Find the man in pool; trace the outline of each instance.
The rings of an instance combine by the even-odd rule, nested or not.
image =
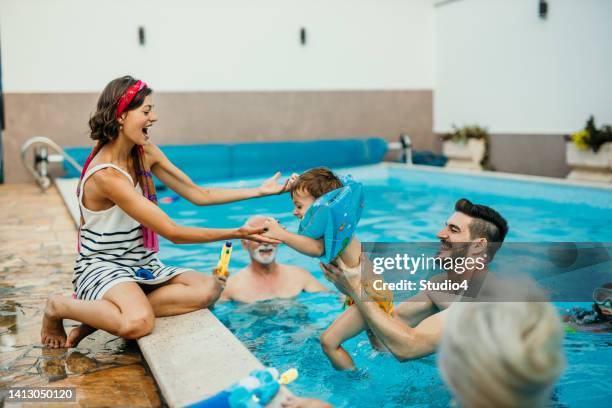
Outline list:
[[[467,296],[480,298],[483,293],[495,291],[491,282],[497,280],[489,274],[487,281],[483,278],[488,274],[486,268],[467,270],[460,274],[453,270],[447,270],[442,274],[431,278],[429,282],[442,282],[449,280],[456,282],[469,281],[469,289],[446,292],[425,290],[396,306],[392,316],[382,311],[375,302],[369,299],[366,291],[361,291],[361,282],[348,280],[339,267],[329,264],[320,264],[326,276],[344,294],[353,298],[356,302],[351,307],[352,313],[359,314],[372,332],[399,361],[406,361],[420,358],[435,352],[441,338],[448,310],[454,301]],[[447,220],[446,225],[437,235],[441,243],[437,256],[442,259],[448,259],[462,257],[472,257],[476,254],[484,254],[489,263],[501,245],[508,230],[507,222],[499,213],[487,206],[472,203],[466,199],[461,199],[456,202],[454,214]]]
[[[604,333],[612,332],[612,281],[595,289],[593,293],[593,303],[590,310],[579,308],[573,308],[569,310],[562,317],[568,326],[570,332],[575,331],[586,331]]]
[[[254,244],[242,239],[241,244],[249,253],[251,261],[246,267],[228,278],[226,286],[221,295],[220,301],[231,300],[246,303],[276,298],[287,298],[294,297],[303,292],[319,292],[327,290],[311,273],[299,267],[276,263],[277,244]],[[250,218],[245,225],[262,227],[268,218],[258,215]]]

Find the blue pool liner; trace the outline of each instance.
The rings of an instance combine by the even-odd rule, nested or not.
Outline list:
[[[333,168],[375,164],[382,161],[388,149],[387,143],[383,138],[373,137],[360,139],[288,141],[229,144],[159,145],[161,149],[176,166],[186,171],[191,178],[198,181],[236,178],[269,174],[272,171],[290,172],[303,170],[319,166],[324,166]],[[82,165],[91,151],[91,147],[71,147],[64,150]],[[65,163],[66,177],[79,177],[77,172]]]

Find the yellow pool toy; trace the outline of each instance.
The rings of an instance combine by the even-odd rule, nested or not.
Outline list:
[[[229,276],[229,265],[231,257],[232,251],[232,241],[227,241],[223,245],[218,263],[214,273],[216,276],[220,276],[226,278]]]
[[[298,376],[298,372],[296,368],[291,368],[282,374],[281,374],[278,382],[283,385],[285,385],[289,384],[295,380]]]

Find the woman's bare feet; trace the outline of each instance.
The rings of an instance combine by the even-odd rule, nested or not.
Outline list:
[[[58,307],[64,299],[64,297],[60,295],[51,295],[47,301],[44,313],[41,332],[41,342],[45,347],[56,348],[66,347],[66,333],[63,324],[63,320],[58,311]]]
[[[80,324],[80,325],[72,329],[68,335],[66,343],[66,347],[70,348],[75,347],[79,344],[79,342],[89,335],[98,330],[93,327],[89,326],[85,324]]]

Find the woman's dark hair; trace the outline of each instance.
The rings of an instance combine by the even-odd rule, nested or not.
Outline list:
[[[125,76],[112,80],[104,89],[98,100],[96,111],[91,117],[89,121],[90,133],[92,139],[97,141],[100,147],[118,137],[120,125],[116,117],[117,107],[120,99],[126,92],[130,86],[136,84],[137,80],[130,76]],[[149,87],[145,87],[138,92],[124,111],[134,110],[142,105],[146,96],[150,95],[153,91]]]
[[[128,88],[139,82],[131,76],[124,76],[113,80],[106,86],[99,98],[96,111],[89,121],[89,125],[91,130],[91,138],[97,142],[90,155],[87,162],[96,155],[105,144],[116,139],[119,135],[119,131],[120,125],[116,116],[118,104],[121,97],[127,92]],[[151,175],[150,168],[147,167],[144,158],[144,152],[142,146],[135,145],[131,151],[131,157],[135,172],[144,195],[151,201],[157,204],[156,189]],[[150,95],[153,91],[149,87],[144,87],[137,92],[132,100],[126,107],[124,112],[136,109],[143,104],[146,96]],[[86,171],[85,167],[82,174]],[[147,241],[145,238],[145,246]]]

